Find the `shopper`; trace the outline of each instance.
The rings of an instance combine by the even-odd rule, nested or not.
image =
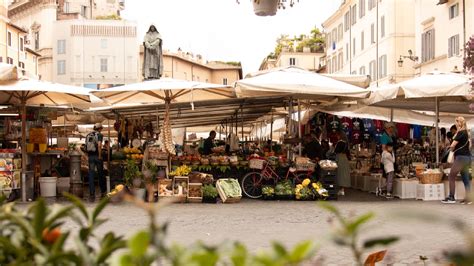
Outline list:
[[[101,133],[103,127],[101,123],[96,123],[94,126],[94,131],[90,133],[86,136],[86,150],[88,155],[89,169],[88,173],[89,189],[89,200],[93,202],[95,199],[95,191],[94,176],[97,169],[99,185],[101,192],[101,197],[104,197],[106,194],[106,183],[103,169],[102,146],[103,136]]]
[[[471,189],[470,178],[471,178],[470,174],[469,169],[471,165],[471,152],[470,154],[471,143],[470,138],[465,119],[462,117],[457,117],[455,120],[456,130],[457,130],[452,143],[450,147],[454,154],[454,159],[449,176],[449,196],[441,203],[456,203],[455,198],[455,187],[456,177],[460,171],[461,175],[465,188],[466,192],[466,198],[460,202],[463,204],[469,204],[473,203],[467,197]]]
[[[391,122],[389,122],[385,124],[385,130],[380,139],[380,142],[382,146],[382,151],[386,150],[386,145],[389,143],[394,143],[393,140],[394,129],[395,125]]]
[[[212,149],[216,146],[214,142],[216,136],[216,132],[215,131],[211,131],[208,138],[204,141],[203,150],[202,154],[204,155],[208,155],[212,154]]]
[[[322,149],[320,139],[321,133],[321,129],[317,128],[314,134],[306,134],[305,136],[305,140],[303,154],[312,160],[317,162],[323,158],[322,153]]]
[[[392,193],[393,185],[393,181],[395,173],[394,170],[395,156],[393,152],[393,142],[388,142],[390,143],[386,144],[386,148],[382,153],[382,162],[386,176],[387,180],[387,189],[386,198],[389,199],[393,198]]]
[[[339,191],[339,195],[344,196],[345,194],[345,188],[351,187],[350,171],[350,167],[348,158],[349,150],[349,146],[346,135],[343,131],[338,131],[338,140],[334,152],[336,155],[336,161],[338,166],[337,171],[337,179],[340,190]]]

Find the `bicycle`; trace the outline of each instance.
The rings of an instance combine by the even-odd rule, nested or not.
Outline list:
[[[252,199],[257,199],[262,197],[262,186],[269,183],[273,182],[273,185],[276,185],[282,178],[278,175],[270,164],[266,160],[262,160],[263,166],[260,171],[253,171],[246,174],[242,179],[241,185],[243,194]],[[313,174],[314,170],[297,171],[297,169],[290,166],[283,180],[287,180],[291,177],[294,185],[301,183],[304,179],[308,178],[311,179]]]

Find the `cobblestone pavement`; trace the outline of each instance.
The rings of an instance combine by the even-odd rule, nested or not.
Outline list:
[[[262,201],[245,199],[236,204],[174,204],[163,209],[159,219],[170,222],[169,240],[186,246],[200,240],[210,244],[216,244],[226,240],[243,242],[253,251],[269,248],[272,240],[280,241],[288,246],[292,246],[300,241],[308,239],[314,240],[319,246],[318,259],[322,259],[324,265],[351,265],[352,261],[350,252],[331,243],[330,234],[334,226],[329,223],[330,215],[321,209],[313,202],[277,201]],[[333,203],[346,215],[356,215],[371,211],[376,212],[376,217],[369,225],[369,230],[362,236],[367,237],[397,235],[401,237],[401,241],[390,247],[384,264],[393,263],[397,265],[423,265],[418,256],[423,255],[429,258],[429,265],[438,264],[443,251],[464,244],[463,236],[449,225],[403,218],[399,211],[426,212],[463,219],[474,230],[474,205],[444,205],[439,202],[426,202],[411,200],[394,200],[388,201],[363,192],[349,191],[346,196]],[[109,205],[103,215],[112,219],[100,228],[99,235],[111,230],[121,234],[128,235],[147,226],[148,219],[144,211],[128,203]],[[66,226],[74,227],[71,223]]]

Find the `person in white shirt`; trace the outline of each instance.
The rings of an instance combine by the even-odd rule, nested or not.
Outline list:
[[[382,164],[383,164],[387,179],[387,192],[386,197],[389,198],[393,198],[392,193],[393,183],[394,173],[394,169],[395,157],[393,151],[393,143],[391,142],[386,145],[384,150],[382,154]]]

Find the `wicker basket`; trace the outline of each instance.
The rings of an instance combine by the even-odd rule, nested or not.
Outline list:
[[[420,183],[425,184],[436,184],[441,183],[443,175],[442,173],[425,173],[421,175],[420,174],[419,180],[420,178]]]
[[[249,160],[249,168],[254,169],[262,170],[263,169],[265,160],[257,159],[253,159]]]
[[[315,170],[315,164],[313,163],[307,162],[309,163],[297,163],[296,166],[296,170],[299,171],[307,171],[314,172]]]

